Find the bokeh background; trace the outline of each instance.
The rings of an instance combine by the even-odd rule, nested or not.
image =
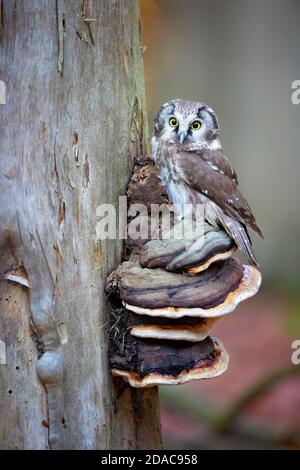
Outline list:
[[[206,102],[216,110],[220,121],[223,149],[237,171],[242,191],[248,200],[265,235],[265,241],[252,236],[263,275],[263,287],[256,297],[244,303],[225,321],[218,324],[214,332],[225,344],[231,358],[229,370],[222,376],[210,381],[201,381],[175,388],[169,387],[161,389],[163,434],[166,448],[183,449],[222,448],[300,448],[300,368],[291,363],[292,342],[300,338],[300,209],[299,205],[300,179],[300,105],[291,103],[292,82],[300,78],[300,2],[295,0],[161,0],[141,0],[141,15],[147,100],[151,130],[154,115],[161,104],[174,97]]]

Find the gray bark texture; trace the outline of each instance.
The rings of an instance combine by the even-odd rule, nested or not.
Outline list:
[[[147,154],[147,137],[138,2],[134,0],[0,0],[0,78],[6,84],[6,104],[0,104],[0,271],[0,447],[4,449],[159,449],[161,445],[157,389],[135,390],[122,383],[112,382],[108,364],[108,308],[103,289],[107,276],[121,261],[122,240],[98,241],[96,234],[96,208],[103,202],[117,205],[118,195],[125,194],[134,156]],[[11,280],[16,273],[27,273],[30,288]]]

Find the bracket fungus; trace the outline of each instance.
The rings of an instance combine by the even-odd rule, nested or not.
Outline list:
[[[140,255],[140,263],[142,267],[156,268],[160,267],[173,272],[185,270],[192,275],[205,270],[212,264],[218,261],[222,261],[230,258],[236,249],[233,241],[226,233],[221,230],[217,231],[211,229],[213,228],[204,222],[202,231],[202,244],[194,238],[198,231],[193,231],[194,237],[187,240],[184,238],[176,239],[171,235],[165,240],[152,240],[145,244]],[[179,231],[184,234],[184,227]]]
[[[180,384],[193,380],[216,377],[225,371],[228,365],[228,356],[220,340],[208,334],[216,322],[235,309],[240,302],[254,295],[259,288],[261,281],[260,272],[252,266],[244,265],[233,255],[237,247],[224,231],[213,228],[202,219],[203,231],[199,234],[187,238],[165,237],[166,233],[159,229],[160,239],[147,239],[139,243],[129,240],[124,261],[109,277],[107,287],[112,312],[110,362],[113,376],[121,377],[133,387],[145,387]],[[154,165],[148,159],[143,159],[142,163],[136,162],[128,192],[130,203],[155,201],[157,203],[165,203],[166,197],[155,174]],[[173,220],[173,224],[169,232],[176,229],[181,222]],[[148,193],[150,189],[151,199]]]
[[[4,275],[4,279],[10,281],[11,281],[24,286],[28,288],[30,288],[30,286],[27,274],[24,267],[22,265],[8,269]]]

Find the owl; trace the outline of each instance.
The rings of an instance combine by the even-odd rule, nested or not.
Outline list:
[[[154,121],[154,134],[152,138],[152,155],[159,173],[161,182],[174,206],[179,219],[184,218],[185,204],[204,204],[204,216],[209,224],[223,228],[229,235],[251,264],[257,265],[248,231],[249,227],[263,237],[262,233],[247,202],[239,190],[237,174],[224,154],[221,146],[218,119],[212,108],[200,102],[192,102],[179,99],[175,99],[161,106]]]

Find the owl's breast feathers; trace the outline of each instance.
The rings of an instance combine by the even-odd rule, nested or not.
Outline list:
[[[263,237],[262,233],[256,222],[255,218],[247,202],[238,189],[237,175],[221,149],[217,150],[210,150],[206,149],[200,150],[186,151],[177,149],[176,156],[176,165],[178,173],[188,186],[201,193],[211,200],[229,216],[234,219],[249,227]]]

